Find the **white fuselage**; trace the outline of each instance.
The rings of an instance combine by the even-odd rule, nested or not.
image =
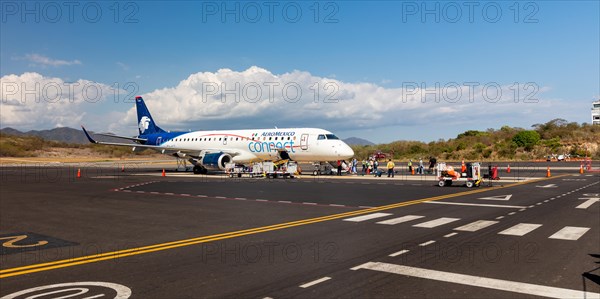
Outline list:
[[[353,150],[345,143],[330,132],[325,130],[313,128],[290,128],[288,129],[266,129],[242,130],[198,131],[183,133],[166,140],[157,140],[156,144],[166,147],[171,147],[175,150],[179,148],[209,152],[224,152],[232,154],[232,161],[238,163],[271,160],[277,160],[281,158],[281,152],[286,152],[293,161],[329,161],[349,159],[354,155]]]

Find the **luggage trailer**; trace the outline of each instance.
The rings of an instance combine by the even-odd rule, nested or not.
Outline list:
[[[438,185],[441,187],[450,186],[454,183],[464,183],[464,186],[471,188],[474,186],[478,188],[483,180],[481,173],[481,166],[479,162],[467,163],[465,164],[466,168],[465,172],[463,172],[459,169],[456,170],[452,167],[447,165],[443,162],[437,164],[437,171]]]

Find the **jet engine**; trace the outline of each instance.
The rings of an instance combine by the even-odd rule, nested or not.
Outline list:
[[[232,160],[232,156],[228,154],[221,152],[219,153],[215,153],[205,154],[200,161],[200,164],[207,169],[214,170],[225,170],[225,166],[226,164],[231,162]]]

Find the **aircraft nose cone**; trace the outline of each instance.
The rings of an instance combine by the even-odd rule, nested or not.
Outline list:
[[[345,159],[348,159],[354,156],[354,152],[346,143],[342,144],[339,152],[341,157]]]

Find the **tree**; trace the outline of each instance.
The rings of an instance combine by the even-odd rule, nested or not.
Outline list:
[[[540,138],[540,134],[536,131],[528,130],[523,130],[525,131],[521,131],[515,135],[512,139],[513,142],[519,147],[523,147],[528,151],[532,150],[535,145],[539,142]]]

